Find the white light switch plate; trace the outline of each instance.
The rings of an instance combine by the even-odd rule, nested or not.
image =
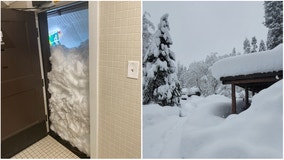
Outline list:
[[[139,71],[139,62],[137,61],[128,61],[128,76],[126,77],[138,79]]]

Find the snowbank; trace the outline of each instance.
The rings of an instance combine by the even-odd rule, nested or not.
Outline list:
[[[181,157],[186,158],[282,158],[283,144],[282,120],[283,118],[282,113],[283,100],[282,85],[283,81],[281,80],[267,89],[263,90],[253,97],[251,107],[238,115],[231,115],[222,121],[222,120],[215,119],[214,121],[205,119],[211,116],[205,116],[198,119],[198,117],[192,118],[188,118],[185,123],[181,143]],[[203,112],[208,112],[205,109]],[[200,127],[204,125],[207,127]],[[195,112],[194,115],[198,115]]]
[[[157,104],[143,105],[143,157],[146,158],[233,158],[281,158],[283,149],[282,139],[283,139],[282,123],[283,119],[282,113],[283,99],[283,95],[282,91],[283,81],[281,80],[268,88],[260,92],[252,98],[252,103],[250,108],[238,114],[230,115],[231,111],[231,100],[225,96],[217,95],[213,95],[206,97],[192,96],[187,100],[181,101],[182,108],[169,106],[161,107]],[[243,107],[244,103],[239,99],[237,102],[239,108]]]
[[[222,96],[216,95],[206,97],[192,96],[186,101],[181,102],[182,107],[172,107],[168,106],[162,107],[156,104],[144,105],[143,108],[143,158],[181,158],[180,149],[181,151],[181,143],[183,131],[186,122],[188,124],[188,119],[191,118],[190,126],[194,129],[202,128],[207,127],[211,125],[215,125],[220,122],[224,121],[224,117],[230,113],[231,109],[231,102],[229,98]]]
[[[50,107],[50,113],[51,129],[55,132],[62,138],[70,142],[74,146],[83,152],[89,155],[89,149],[90,141],[89,134],[90,130],[89,113],[89,98],[88,63],[88,41],[84,41],[78,48],[68,49],[62,46],[57,47],[52,49],[50,60],[52,65],[52,70],[48,73],[49,85],[49,89],[48,89],[51,94],[51,98],[49,99]]]
[[[280,44],[272,50],[265,51],[231,57],[223,59],[214,63],[211,69],[213,75],[216,79],[220,79],[222,77],[244,75],[256,73],[263,73],[283,70],[283,44]]]

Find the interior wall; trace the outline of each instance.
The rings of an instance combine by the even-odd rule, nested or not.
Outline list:
[[[141,1],[133,1],[129,2],[125,1],[121,2],[101,1],[99,4],[99,74],[99,96],[98,113],[99,117],[98,126],[98,158],[141,158],[141,74],[139,73],[139,79],[133,79],[127,78],[127,61],[139,61],[139,67],[141,72]]]

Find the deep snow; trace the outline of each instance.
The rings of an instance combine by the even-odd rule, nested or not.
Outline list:
[[[247,54],[222,59],[213,64],[211,68],[212,74],[216,79],[220,79],[222,77],[244,75],[256,73],[263,73],[283,70],[283,44],[281,44],[274,48],[275,49],[259,52],[258,52]]]
[[[220,95],[214,95],[206,97],[191,96],[188,100],[182,102],[182,107],[161,107],[155,104],[147,105],[143,105],[143,157],[146,158],[282,158],[282,140],[283,136],[282,129],[282,113],[283,99],[282,86],[283,80],[260,92],[252,98],[252,103],[250,108],[238,114],[230,115],[231,109],[231,99]],[[239,102],[239,108],[244,104]]]
[[[70,142],[74,146],[83,152],[89,154],[90,139],[89,134],[90,130],[89,113],[89,91],[88,58],[88,41],[84,41],[78,48],[69,49],[62,46],[57,46],[52,48],[50,60],[52,65],[52,69],[48,74],[49,83],[49,87],[48,89],[52,97],[49,99],[50,109],[50,113],[51,129],[55,132],[62,138]]]
[[[186,119],[179,117],[180,109],[176,107],[172,107],[168,106],[162,107],[156,104],[149,105],[144,105],[143,108],[143,158],[174,158],[178,157],[179,153],[179,147],[181,132],[181,126]]]

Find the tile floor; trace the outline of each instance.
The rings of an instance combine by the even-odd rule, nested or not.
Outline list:
[[[45,158],[49,158],[54,159],[52,158],[61,159],[79,159],[79,157],[78,157],[62,145],[50,136],[47,136],[29,147],[16,155],[13,158],[12,156],[13,159],[20,158],[25,158],[23,159],[32,158],[42,159]]]

